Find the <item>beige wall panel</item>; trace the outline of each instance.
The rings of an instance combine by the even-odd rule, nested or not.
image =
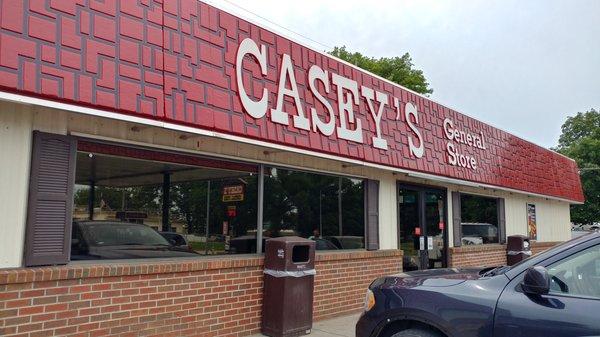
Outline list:
[[[32,133],[32,125],[33,115],[29,106],[0,102],[0,168],[0,213],[2,217],[0,224],[0,268],[18,267],[22,264],[28,196],[29,174]]]
[[[571,235],[570,216],[570,206],[566,203],[558,201],[548,200],[535,202],[537,215],[538,241],[544,242],[559,241],[564,241],[570,239]]]

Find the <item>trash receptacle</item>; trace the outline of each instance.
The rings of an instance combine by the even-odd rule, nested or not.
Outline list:
[[[279,337],[299,336],[309,334],[312,328],[314,277],[316,273],[314,268],[315,246],[315,241],[296,237],[281,237],[267,240],[265,249],[263,302],[262,319],[262,333],[268,336]]]
[[[531,256],[532,255],[530,243],[529,239],[526,236],[520,235],[507,236],[507,263],[509,267]]]

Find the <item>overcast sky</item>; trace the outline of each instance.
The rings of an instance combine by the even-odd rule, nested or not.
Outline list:
[[[350,50],[376,57],[401,55],[409,51],[417,68],[422,69],[434,92],[430,97],[443,104],[545,147],[556,146],[561,127],[566,117],[593,108],[600,109],[600,0],[528,1],[457,0],[453,1],[406,0],[400,1],[330,1],[226,0],[219,5],[246,16],[251,15],[234,6],[240,6],[261,16],[273,24],[257,17],[264,24],[322,50],[344,45]],[[300,34],[317,42],[306,40],[293,33]],[[291,33],[272,23],[291,29]]]

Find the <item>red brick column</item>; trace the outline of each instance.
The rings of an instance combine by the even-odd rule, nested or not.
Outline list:
[[[244,336],[259,332],[262,306],[263,272],[263,258],[256,256],[229,256],[208,258],[127,262],[116,264],[75,264],[57,267],[0,270],[0,335],[5,336],[158,336]],[[377,276],[399,272],[401,268],[401,251],[353,251],[340,253],[318,253],[316,260],[317,277],[315,281],[315,320],[359,310],[362,306],[366,286]]]

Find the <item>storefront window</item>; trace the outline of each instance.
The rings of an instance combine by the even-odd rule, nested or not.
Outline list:
[[[74,196],[73,229],[71,253],[71,260],[193,256],[200,254],[235,254],[256,252],[256,236],[257,182],[255,165],[233,165],[229,163],[195,158],[194,162],[151,160],[92,152],[82,151],[77,153],[76,182]],[[165,155],[168,160],[178,157],[174,155]]]
[[[364,248],[364,188],[362,180],[290,170],[272,167],[266,169],[265,175],[264,218],[264,237],[268,238],[294,235],[315,240],[317,250],[356,249]]]
[[[257,253],[258,168],[252,165],[114,146],[85,143],[77,155],[71,247],[71,260],[142,258]],[[364,191],[363,180],[267,167],[265,171],[263,239],[295,235],[316,240],[318,250],[353,249],[364,249]]]
[[[498,199],[494,198],[465,194],[460,194],[461,216],[462,245],[474,245],[494,243],[499,243],[498,210]]]
[[[198,181],[189,181],[174,184],[171,193],[172,204],[174,208],[172,212],[172,223],[179,222],[184,224],[187,230],[188,238],[192,239],[192,247],[200,254],[239,254],[256,252],[256,235],[257,183],[256,174],[244,174],[232,179],[230,177]]]

